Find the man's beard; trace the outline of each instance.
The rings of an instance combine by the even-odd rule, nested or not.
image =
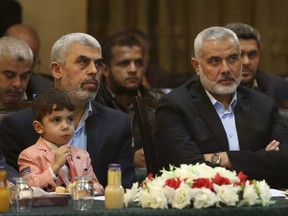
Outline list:
[[[83,83],[87,82],[87,80],[84,80],[81,84],[76,86],[70,85],[64,89],[64,92],[67,94],[74,104],[74,105],[81,104],[85,104],[94,99],[95,98],[99,88],[99,82],[96,80],[93,81],[97,83],[97,87],[96,89],[92,88],[87,90],[83,90],[82,87]]]
[[[140,85],[136,86],[138,87],[131,88],[127,88],[127,87],[122,85],[115,79],[113,75],[110,75],[109,80],[112,87],[114,91],[118,93],[118,94],[129,95],[133,96],[137,95],[137,93],[139,89]]]
[[[213,94],[220,95],[225,95],[234,93],[236,90],[241,81],[241,77],[240,75],[237,79],[233,73],[226,73],[224,74],[219,78],[215,81],[212,81],[207,78],[203,71],[201,67],[199,67],[200,75],[200,79],[202,84],[206,89],[207,90]],[[219,83],[221,80],[228,80],[226,79],[234,80],[234,82],[232,85],[228,86],[223,86],[223,85]]]

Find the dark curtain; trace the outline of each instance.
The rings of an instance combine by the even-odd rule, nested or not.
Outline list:
[[[118,31],[128,28],[138,28],[148,35],[151,46],[151,61],[155,64],[159,65],[171,73],[184,74],[192,71],[190,60],[192,54],[194,38],[199,32],[205,28],[216,25],[223,26],[230,22],[243,22],[252,25],[260,32],[262,41],[261,52],[261,64],[260,68],[265,71],[283,76],[288,76],[288,1],[284,0],[88,0],[88,32],[97,38],[100,42],[106,37]]]

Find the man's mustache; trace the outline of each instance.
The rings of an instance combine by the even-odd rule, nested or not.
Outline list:
[[[8,93],[19,94],[23,94],[24,93],[24,89],[22,88],[10,88],[5,92]]]

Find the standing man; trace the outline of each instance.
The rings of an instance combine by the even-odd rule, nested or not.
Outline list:
[[[28,84],[31,71],[33,63],[33,55],[32,51],[26,42],[12,37],[2,37],[0,40],[0,100],[5,101],[11,101],[15,102],[27,99],[27,95],[25,93]]]
[[[131,122],[131,127],[133,138],[134,162],[135,168],[145,169],[146,165],[138,125],[134,116],[134,111],[132,103],[132,97],[139,95],[145,97],[158,98],[164,94],[160,92],[148,89],[142,85],[143,75],[144,77],[143,53],[143,49],[140,42],[132,35],[121,32],[113,35],[105,40],[103,43],[103,58],[106,66],[104,70],[99,91],[95,99],[97,102],[114,109],[120,110],[125,113],[129,114]],[[144,177],[147,173],[143,173]]]
[[[261,42],[259,33],[256,29],[249,25],[242,23],[228,23],[225,27],[233,31],[237,36],[239,40],[240,44],[242,65],[242,74],[241,85],[245,86],[249,88],[253,89],[268,95],[276,99],[288,99],[288,82],[284,78],[274,75],[270,73],[266,73],[260,70],[259,71],[260,57],[260,46]]]
[[[100,45],[96,39],[89,35],[84,33],[73,33],[62,36],[53,46],[51,53],[51,69],[55,82],[55,88],[67,93],[75,107],[74,117],[75,125],[75,134],[71,142],[72,145],[87,150],[91,157],[91,163],[100,183],[105,187],[107,184],[107,178],[108,164],[113,163],[120,163],[122,170],[122,183],[124,187],[131,187],[135,174],[131,149],[131,134],[128,116],[122,112],[111,109],[94,102],[94,99],[98,90],[101,73],[104,67]],[[33,129],[32,123],[33,119],[31,108],[28,108],[8,116],[3,119],[0,127],[0,145],[8,163],[18,169],[17,160],[20,152],[26,148],[36,143],[39,136]]]
[[[271,187],[284,188],[288,187],[288,133],[280,116],[274,99],[261,93],[249,89],[239,85],[242,77],[242,70],[240,44],[236,34],[227,28],[219,27],[211,27],[199,33],[194,42],[194,56],[191,61],[194,68],[200,79],[191,81],[162,97],[156,110],[156,123],[155,140],[162,166],[168,168],[169,164],[177,166],[184,164],[206,163],[212,166],[221,166],[238,172],[243,171],[249,178],[260,180],[265,179]]]

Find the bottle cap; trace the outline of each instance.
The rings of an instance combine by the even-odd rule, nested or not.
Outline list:
[[[113,163],[109,164],[109,168],[112,167],[110,168],[114,167],[117,168],[121,168],[121,165],[117,163]]]

